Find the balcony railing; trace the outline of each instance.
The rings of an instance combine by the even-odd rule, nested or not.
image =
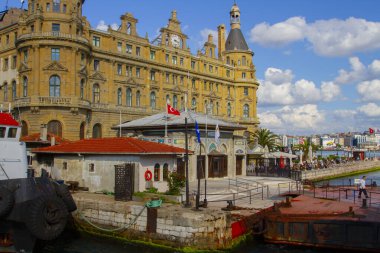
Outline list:
[[[68,97],[38,97],[40,106],[41,105],[71,105],[72,103],[72,98]]]
[[[78,41],[84,43],[89,43],[87,39],[81,36],[80,36],[73,34],[68,34],[59,32],[55,32],[51,31],[52,32],[37,32],[26,34],[20,35],[17,39],[18,42],[25,40],[31,39],[35,39],[54,38],[65,39],[69,40]]]
[[[57,105],[62,106],[71,106],[88,107],[91,105],[90,104],[87,100],[83,100],[78,98],[66,97],[61,97],[39,96],[32,96],[30,97],[18,98],[13,101],[13,105],[16,107],[35,106],[49,106],[53,105],[53,106]]]

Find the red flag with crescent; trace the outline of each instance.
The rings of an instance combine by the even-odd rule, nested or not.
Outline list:
[[[172,107],[168,104],[167,105],[167,110],[168,114],[178,115],[179,117],[180,113],[177,109],[176,109]]]

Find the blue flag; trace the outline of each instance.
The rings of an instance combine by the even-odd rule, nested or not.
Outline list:
[[[195,127],[197,138],[198,143],[201,143],[200,132],[197,122],[196,120],[195,122]]]

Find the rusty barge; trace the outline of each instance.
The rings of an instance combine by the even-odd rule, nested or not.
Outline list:
[[[270,243],[330,248],[343,249],[358,252],[358,251],[371,252],[380,252],[380,207],[375,205],[367,206],[360,202],[352,203],[348,201],[337,201],[336,199],[316,198],[311,196],[301,195],[292,199],[288,198],[286,203],[276,204],[273,208],[265,217],[265,231],[263,234],[266,241]]]

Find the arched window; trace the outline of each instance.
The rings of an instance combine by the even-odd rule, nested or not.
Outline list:
[[[213,55],[213,51],[211,47],[209,50],[209,57],[212,57]]]
[[[227,59],[227,63],[229,66],[230,62],[230,57],[228,55],[226,59]]]
[[[80,130],[79,135],[80,140],[81,140],[85,139],[85,126],[86,126],[85,122],[82,122],[80,126]]]
[[[192,110],[196,111],[196,98],[192,98]]]
[[[94,125],[93,128],[93,133],[92,137],[95,139],[98,138],[102,138],[102,127],[100,123],[98,123]]]
[[[227,103],[227,116],[230,117],[231,117],[231,104],[229,103]]]
[[[154,181],[160,181],[160,164],[156,163],[154,167]]]
[[[129,21],[127,24],[127,32],[126,30],[127,34],[131,34],[131,24]]]
[[[156,96],[155,92],[151,92],[150,95],[150,107],[153,109],[157,108],[156,107]]]
[[[166,96],[166,102],[165,100],[166,104],[170,104],[170,96],[168,93]]]
[[[137,91],[136,94],[136,107],[140,107],[140,101],[141,95],[140,91]]]
[[[23,79],[23,97],[27,97],[28,93],[28,78],[24,76]]]
[[[177,109],[178,103],[177,95],[173,95],[173,107]]]
[[[3,98],[4,96],[4,101],[8,101],[8,84],[5,82],[3,86],[4,91],[4,95]]]
[[[21,121],[21,127],[22,125],[21,132],[21,136],[27,136],[28,134],[28,126],[26,122],[25,121]]]
[[[117,105],[121,105],[122,103],[122,89],[120,88],[118,88],[117,93]]]
[[[60,121],[56,120],[54,120],[50,121],[47,125],[47,129],[48,133],[50,133],[60,137],[62,137],[62,125]]]
[[[168,181],[169,170],[169,166],[166,162],[163,166],[163,181]]]
[[[207,109],[208,105],[207,100],[205,100],[204,103],[204,113],[207,114],[208,114],[208,107]]]
[[[56,75],[52,75],[54,76],[51,76],[49,82],[49,86],[50,96],[53,97],[59,97],[60,95],[60,77]]]
[[[132,90],[129,88],[127,88],[126,93],[126,104],[129,108],[130,107],[132,106]]]
[[[85,80],[83,79],[81,79],[80,86],[80,98],[83,99],[84,97],[85,82]]]
[[[249,118],[249,105],[247,104],[246,103],[243,107],[243,117],[245,118]]]
[[[60,0],[53,0],[53,12],[60,12]]]
[[[12,100],[15,100],[17,97],[17,90],[16,81],[12,81]]]
[[[219,102],[216,102],[216,115],[219,115]]]
[[[94,84],[93,89],[93,103],[100,103],[100,89],[99,84]]]

